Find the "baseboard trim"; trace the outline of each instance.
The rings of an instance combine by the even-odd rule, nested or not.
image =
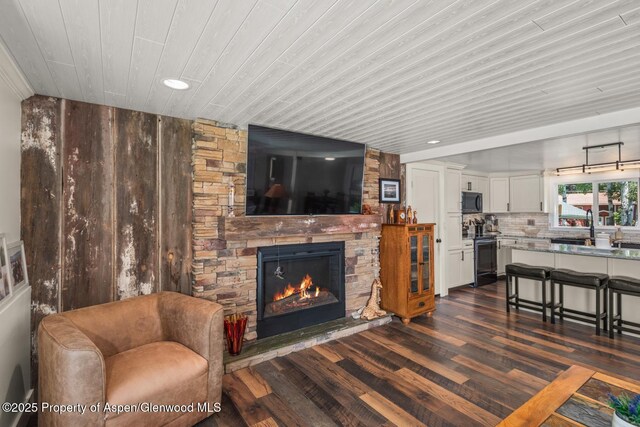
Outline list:
[[[459,285],[454,287],[452,287],[448,289],[449,291],[456,290],[466,289],[467,288],[472,287],[472,283],[468,284]]]

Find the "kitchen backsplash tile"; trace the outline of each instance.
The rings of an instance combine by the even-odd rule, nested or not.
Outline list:
[[[525,236],[525,230],[531,236],[537,231],[536,237],[542,238],[565,237],[571,237],[586,238],[589,234],[587,230],[549,230],[549,214],[541,213],[503,213],[501,214],[495,214],[498,220],[498,226],[501,233],[506,235],[515,236]],[[635,242],[640,242],[640,233],[636,232],[624,231],[624,241]],[[528,225],[529,220],[533,220],[534,224],[533,226]],[[612,230],[606,232],[611,235],[616,231]]]

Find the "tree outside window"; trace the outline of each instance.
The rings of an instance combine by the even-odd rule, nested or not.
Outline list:
[[[588,227],[586,216],[587,209],[591,209],[594,215],[594,219],[599,226],[613,226],[634,227],[638,226],[638,179],[634,180],[597,182],[589,182],[573,184],[558,184],[558,200],[556,208],[556,225],[562,227]],[[594,187],[598,190],[594,195]]]
[[[636,226],[638,217],[638,181],[619,181],[617,182],[607,182],[599,183],[599,207],[598,216],[601,218],[600,225],[616,226]]]

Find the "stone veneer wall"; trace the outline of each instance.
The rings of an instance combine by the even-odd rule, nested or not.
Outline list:
[[[255,339],[257,314],[256,300],[257,248],[263,246],[332,241],[345,241],[346,273],[346,305],[347,315],[364,305],[369,296],[371,283],[380,271],[378,257],[381,219],[379,212],[378,183],[381,153],[377,150],[368,149],[366,154],[363,202],[371,206],[375,214],[370,216],[300,217],[244,217],[246,178],[247,132],[214,121],[198,120],[193,125],[194,136],[192,156],[193,166],[193,295],[219,302],[224,306],[225,314],[244,313],[249,317],[246,339]],[[228,193],[231,182],[235,185],[234,210],[237,218],[227,218]]]

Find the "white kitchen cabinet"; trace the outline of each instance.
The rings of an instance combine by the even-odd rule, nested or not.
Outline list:
[[[447,169],[445,173],[445,203],[448,213],[461,213],[461,173],[459,170]]]
[[[461,177],[461,190],[464,191],[471,191],[475,192],[477,191],[478,183],[478,178],[480,177],[475,176],[462,174]]]
[[[525,176],[501,177],[494,177],[490,179],[490,202],[489,211],[493,213],[503,213],[507,212],[522,213],[543,212],[543,194],[541,180],[543,179],[537,175],[527,175]]]
[[[486,177],[461,174],[461,190],[466,191],[479,192],[485,194],[489,194],[489,179]]]
[[[497,275],[500,276],[505,274],[505,266],[511,262],[511,249],[508,245],[513,245],[517,243],[517,239],[501,238],[497,238]]]
[[[526,213],[535,212],[543,212],[543,207],[541,189],[541,177],[537,175],[529,175],[525,176],[516,176],[510,178],[509,187],[509,212],[522,212]]]
[[[509,211],[509,199],[510,193],[509,189],[510,183],[508,177],[496,177],[489,180],[490,186],[490,212],[495,213],[503,213]]]
[[[477,192],[483,193],[483,202],[485,205],[484,210],[487,211],[489,206],[490,194],[490,190],[489,179],[485,177],[477,177]]]
[[[446,236],[445,244],[448,250],[460,249],[462,246],[462,218],[461,214],[448,214],[445,225],[446,229],[445,237]]]
[[[474,270],[475,266],[474,261],[474,251],[473,247],[470,249],[463,249],[462,253],[461,270],[461,284],[469,284],[474,282]]]
[[[448,289],[458,286],[462,285],[462,255],[463,251],[461,250],[453,250],[447,252],[446,267],[446,281]]]

